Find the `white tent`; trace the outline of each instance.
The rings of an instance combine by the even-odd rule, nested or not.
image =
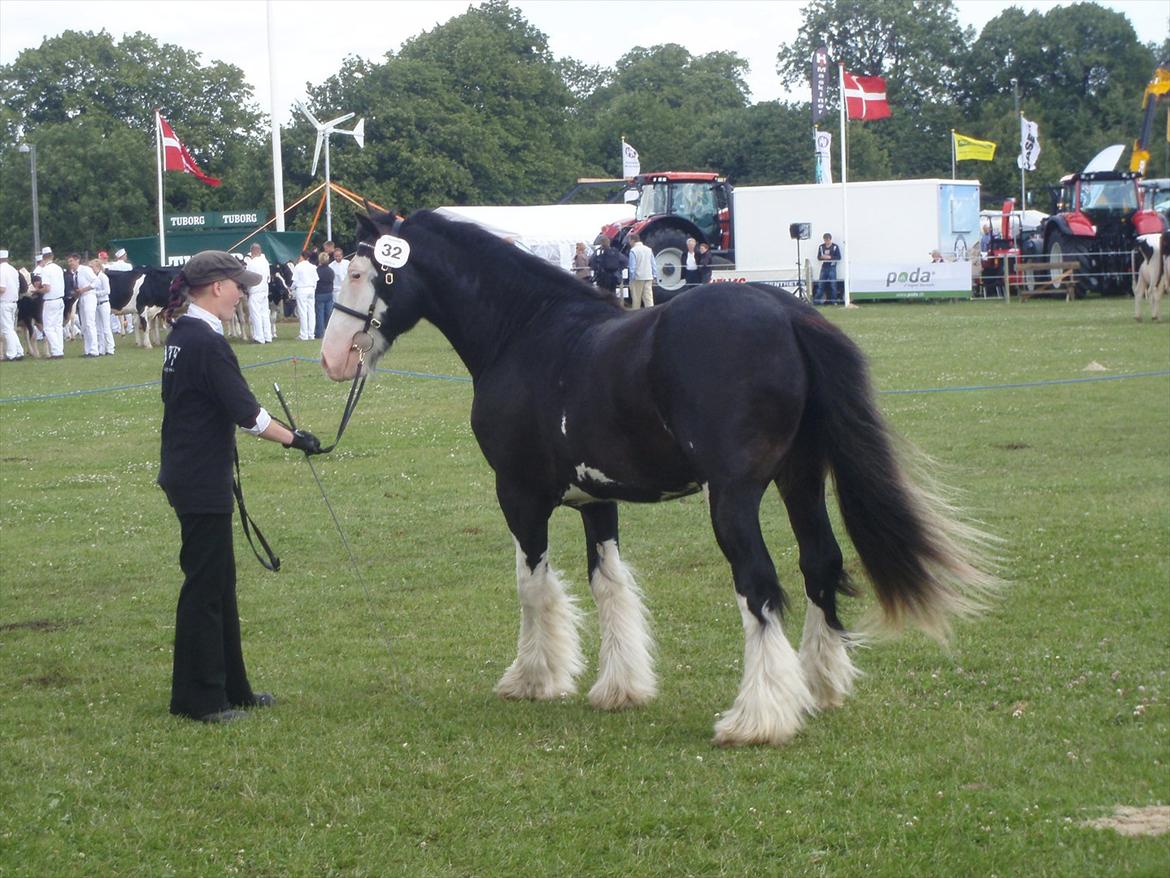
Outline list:
[[[635,207],[628,204],[586,204],[579,205],[499,206],[447,206],[439,208],[438,212],[451,218],[475,222],[496,235],[516,241],[537,255],[570,271],[576,244],[581,241],[592,251],[593,242],[605,224],[633,218]]]

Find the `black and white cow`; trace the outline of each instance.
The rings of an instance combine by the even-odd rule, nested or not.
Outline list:
[[[1135,250],[1135,277],[1133,291],[1135,299],[1135,319],[1140,322],[1142,318],[1142,298],[1149,298],[1152,320],[1156,322],[1160,319],[1160,302],[1163,296],[1170,293],[1170,231],[1157,234],[1144,235],[1138,238]]]
[[[138,345],[150,349],[155,344],[161,344],[161,312],[170,302],[170,285],[179,272],[180,268],[163,268],[147,267],[119,272],[107,272],[111,289],[110,298],[111,312],[117,315],[130,315],[135,317],[135,338]]]

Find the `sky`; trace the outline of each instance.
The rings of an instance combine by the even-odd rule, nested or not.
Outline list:
[[[218,60],[241,67],[264,111],[271,111],[270,96],[276,92],[276,116],[285,124],[291,120],[290,102],[305,96],[307,83],[319,84],[339,70],[343,58],[352,54],[376,61],[411,37],[467,11],[467,0],[225,0],[0,0],[0,65],[12,62],[18,54],[65,30],[111,32],[115,37],[139,31],[203,55],[203,61]],[[804,4],[798,0],[641,0],[637,4],[618,0],[511,0],[527,21],[547,35],[552,55],[609,67],[633,47],[678,42],[695,55],[720,50],[735,51],[748,60],[752,69],[747,78],[753,102],[781,99],[808,100],[807,92],[787,93],[775,71],[777,47],[795,38]],[[1126,14],[1142,42],[1161,42],[1170,32],[1170,4],[1164,0],[1097,0],[1097,4]],[[1010,5],[1043,12],[1065,3],[1054,0],[956,0],[959,24],[979,29]],[[270,85],[266,25],[270,7],[274,21],[275,89]]]

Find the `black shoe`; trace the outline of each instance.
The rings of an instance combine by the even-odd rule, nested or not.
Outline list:
[[[267,692],[254,693],[251,703],[239,706],[245,709],[250,708],[258,708],[274,706],[277,702],[275,696]]]
[[[229,709],[225,709],[220,711],[203,715],[197,718],[198,721],[206,724],[223,724],[233,722],[248,716],[243,710]]]

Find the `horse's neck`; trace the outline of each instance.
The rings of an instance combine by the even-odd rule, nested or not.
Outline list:
[[[508,298],[509,289],[485,283],[476,261],[472,259],[465,263],[448,262],[428,271],[427,295],[422,316],[438,328],[450,343],[474,377],[499,356],[500,352],[512,342],[530,319],[529,311],[515,300]],[[459,278],[459,283],[452,282],[451,277]]]

